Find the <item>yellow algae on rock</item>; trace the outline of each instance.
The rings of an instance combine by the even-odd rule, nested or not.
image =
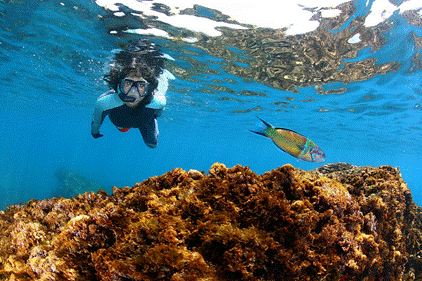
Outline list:
[[[388,166],[374,167],[357,167],[344,163],[330,164],[312,171],[305,171],[286,165],[260,175],[240,165],[229,168],[216,162],[207,173],[191,170],[174,169],[161,176],[153,177],[132,187],[114,188],[111,196],[102,191],[81,194],[72,199],[56,198],[40,201],[32,200],[25,204],[15,205],[0,213],[0,280],[239,280],[415,280],[422,277],[422,258],[420,254],[422,243],[422,210],[412,202],[411,195],[398,170]]]

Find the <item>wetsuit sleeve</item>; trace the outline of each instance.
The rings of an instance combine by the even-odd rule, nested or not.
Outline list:
[[[106,111],[116,107],[118,107],[124,104],[124,102],[119,98],[118,94],[114,93],[109,93],[103,95],[98,98],[96,102],[94,107],[94,111],[91,124],[91,134],[94,135],[98,134],[102,123],[106,115]]]
[[[166,99],[165,95],[168,88],[168,84],[169,84],[168,80],[172,80],[175,79],[174,75],[169,71],[168,70],[164,70],[162,74],[158,77],[158,85],[156,90],[154,91],[153,98],[150,103],[146,106],[147,108],[156,109],[162,109],[165,107],[166,103]]]

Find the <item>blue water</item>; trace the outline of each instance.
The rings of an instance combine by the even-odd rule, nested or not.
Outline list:
[[[420,39],[422,32],[420,27],[409,25],[398,12],[388,19],[397,23],[385,34],[386,44],[378,50],[361,50],[355,62],[369,57],[377,59],[379,64],[396,61],[402,64],[398,71],[347,84],[337,83],[322,86],[326,89],[348,88],[344,94],[319,95],[313,87],[299,89],[299,93],[281,91],[259,83],[229,74],[223,70],[224,61],[191,44],[156,37],[151,39],[164,46],[164,51],[175,59],[174,66],[193,72],[192,60],[203,64],[214,72],[199,72],[188,79],[177,76],[167,94],[167,108],[159,119],[160,143],[156,150],[147,148],[137,130],[121,133],[106,119],[101,128],[103,138],[93,139],[90,133],[90,122],[96,98],[109,88],[102,80],[105,64],[117,45],[137,36],[110,35],[107,29],[111,22],[100,19],[107,13],[93,1],[0,1],[0,84],[2,91],[0,98],[0,210],[11,204],[25,202],[32,198],[40,199],[49,198],[57,184],[56,171],[62,167],[75,171],[89,180],[103,184],[109,193],[111,186],[129,186],[177,167],[207,171],[214,162],[222,162],[228,167],[240,164],[248,166],[255,172],[260,174],[288,163],[306,171],[327,163],[346,162],[356,165],[389,165],[399,167],[403,177],[411,190],[416,203],[422,206],[422,109],[422,86],[421,69],[412,67],[412,56],[417,52],[422,53],[413,43],[412,34]],[[276,126],[292,129],[312,139],[322,148],[327,156],[326,163],[301,162],[281,151],[269,140],[249,132],[257,122],[256,115]],[[241,95],[242,89],[264,94],[255,96]],[[225,91],[213,90],[212,85],[226,87]]]

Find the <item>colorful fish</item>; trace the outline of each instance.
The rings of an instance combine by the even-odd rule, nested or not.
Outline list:
[[[310,162],[321,162],[325,161],[325,155],[323,151],[311,140],[291,130],[282,128],[276,128],[271,125],[260,118],[256,117],[264,123],[259,125],[255,130],[251,130],[251,132],[262,135],[271,139],[280,149],[298,159]]]

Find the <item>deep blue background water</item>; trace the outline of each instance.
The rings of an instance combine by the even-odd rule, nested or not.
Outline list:
[[[50,197],[52,189],[57,185],[56,171],[62,167],[72,169],[90,180],[109,186],[128,186],[177,167],[207,171],[214,162],[221,162],[229,167],[239,164],[246,165],[259,174],[287,163],[308,170],[327,163],[346,162],[356,165],[385,165],[398,166],[417,203],[422,204],[422,145],[422,81],[420,69],[411,70],[411,58],[416,51],[411,39],[411,31],[421,37],[421,29],[407,24],[398,13],[389,19],[398,23],[386,34],[387,44],[375,53],[364,49],[355,60],[375,57],[380,64],[395,60],[403,64],[398,71],[360,82],[326,85],[324,89],[346,87],[349,91],[340,95],[318,95],[314,87],[299,89],[300,93],[284,92],[228,74],[221,69],[221,61],[192,46],[184,46],[192,51],[191,58],[206,63],[220,74],[196,75],[198,82],[186,81],[180,78],[171,82],[171,88],[167,94],[168,106],[159,121],[160,131],[160,144],[154,151],[146,147],[137,129],[122,134],[106,119],[101,129],[105,137],[95,140],[90,136],[90,122],[96,98],[109,88],[102,82],[103,68],[116,44],[128,40],[108,34],[99,16],[105,12],[92,1],[23,1],[12,4],[0,3],[0,84],[2,91],[0,98],[0,187],[1,195],[0,208],[34,198],[41,199]],[[327,156],[326,162],[320,164],[301,162],[281,151],[269,140],[249,132],[256,123],[255,114],[276,126],[289,128],[309,137],[321,147]],[[173,56],[178,67],[190,67],[186,55],[167,47],[166,52]],[[232,89],[234,93],[212,91],[204,93],[212,82]],[[239,94],[243,89],[265,93],[267,97],[243,96]],[[155,42],[171,46],[171,42],[156,37]],[[286,109],[273,103],[289,100]],[[330,111],[321,112],[322,107]],[[371,100],[365,98],[370,93]]]

